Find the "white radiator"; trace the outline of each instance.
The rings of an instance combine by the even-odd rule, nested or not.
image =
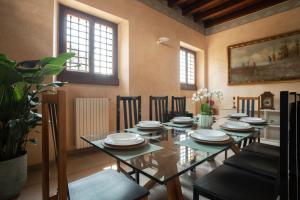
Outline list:
[[[104,138],[109,131],[109,102],[108,98],[75,98],[75,110],[76,132],[76,148],[78,149],[85,148],[91,146],[86,142],[79,137],[84,136],[91,136],[95,139],[99,139]]]

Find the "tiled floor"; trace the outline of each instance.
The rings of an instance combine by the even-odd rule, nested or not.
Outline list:
[[[73,181],[80,178],[102,170],[106,168],[115,168],[115,160],[101,152],[97,151],[90,151],[86,152],[82,152],[75,155],[68,156],[68,176],[69,182]],[[221,164],[224,158],[224,154],[222,153],[215,158],[215,161],[206,162],[202,164],[197,167],[196,172],[188,172],[180,177],[180,179],[185,200],[192,200],[192,184],[195,179],[205,174],[213,169],[217,166]],[[30,170],[28,173],[28,180],[20,195],[17,199],[20,200],[38,200],[42,199],[42,192],[41,169],[37,170]],[[164,186],[158,184],[150,190],[149,200],[166,200],[166,190]],[[50,174],[51,184],[50,182],[51,187],[50,190],[52,194],[56,193],[56,176],[55,165],[51,169],[52,173]],[[141,175],[141,186],[149,179]]]

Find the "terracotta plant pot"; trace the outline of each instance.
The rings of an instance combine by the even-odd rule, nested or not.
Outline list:
[[[20,194],[21,190],[25,183],[27,179],[27,153],[24,153],[24,154],[18,157],[8,160],[4,161],[0,161],[0,200],[10,200],[16,197]]]

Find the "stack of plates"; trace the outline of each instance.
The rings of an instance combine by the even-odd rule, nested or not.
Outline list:
[[[245,113],[234,113],[230,114],[230,117],[233,118],[238,118],[238,119],[243,117],[247,117],[248,115]]]
[[[191,132],[190,137],[194,139],[196,141],[201,143],[210,144],[227,144],[232,142],[232,138],[225,133],[221,131],[216,130],[204,129],[198,129],[200,130],[195,130]]]
[[[240,121],[245,122],[251,124],[257,124],[255,125],[265,124],[266,122],[267,121],[261,118],[255,117],[243,117],[245,118],[241,118]]]
[[[171,121],[176,124],[192,124],[193,122],[193,118],[189,117],[176,117],[171,120]]]
[[[252,131],[253,129],[253,128],[250,124],[245,122],[232,121],[228,121],[221,125],[221,127],[222,129],[230,131],[238,131],[245,132]]]
[[[143,130],[155,130],[160,129],[164,126],[160,123],[162,122],[156,121],[140,121],[136,126],[138,129]]]
[[[131,149],[138,148],[143,146],[147,143],[144,138],[143,139],[140,135],[131,133],[114,133],[116,134],[111,134],[106,137],[103,141],[103,145],[106,147],[113,149]]]

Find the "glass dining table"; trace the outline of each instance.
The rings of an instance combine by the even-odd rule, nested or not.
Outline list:
[[[202,163],[213,158],[218,154],[226,150],[231,149],[236,153],[239,153],[238,143],[259,133],[259,130],[265,127],[260,125],[250,132],[231,132],[220,129],[220,120],[219,122],[214,124],[213,129],[217,129],[226,132],[227,135],[231,136],[234,142],[230,144],[215,145],[207,144],[202,144],[195,141],[190,137],[190,133],[193,129],[197,129],[196,125],[189,127],[184,127],[172,126],[172,124],[166,124],[160,131],[149,132],[141,131],[136,128],[127,129],[126,132],[129,132],[139,134],[147,140],[148,144],[138,149],[124,150],[113,150],[108,148],[103,145],[102,140],[107,136],[98,136],[93,133],[80,137],[94,147],[115,158],[120,163],[122,163],[132,168],[135,172],[143,174],[151,180],[143,186],[149,189],[156,183],[166,185],[168,195],[168,199],[176,200],[183,199],[179,177],[181,175],[188,171],[193,169]]]

